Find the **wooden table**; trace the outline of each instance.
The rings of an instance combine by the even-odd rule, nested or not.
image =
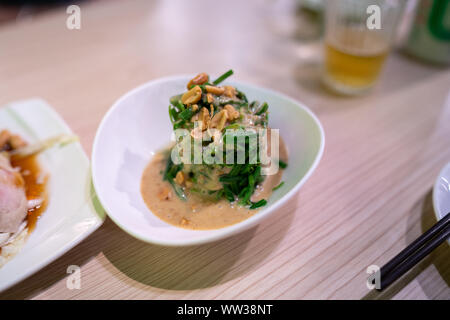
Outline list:
[[[140,242],[122,231],[109,219],[90,237],[59,259],[28,279],[1,294],[0,298],[69,299],[251,299],[272,298],[305,299],[309,298],[342,299],[380,298],[450,299],[450,248],[445,243],[382,295],[366,288],[366,268],[373,264],[382,265],[435,222],[431,201],[432,185],[439,171],[450,159],[450,70],[426,65],[395,52],[389,58],[380,83],[371,94],[353,98],[340,97],[324,90],[319,81],[321,42],[302,39],[303,21],[294,9],[296,1],[104,1],[81,4],[82,30],[67,30],[65,8],[56,9],[33,19],[0,27],[0,104],[36,96],[44,98],[56,109],[79,136],[86,151],[90,155],[96,129],[102,117],[115,100],[130,89],[146,81],[168,75],[204,71],[217,74],[232,67],[237,79],[273,88],[305,103],[319,116],[326,133],[326,144],[324,156],[317,170],[297,196],[271,218],[252,230],[220,242],[189,248],[165,248]],[[68,265],[81,265],[81,290],[69,290],[66,286]]]

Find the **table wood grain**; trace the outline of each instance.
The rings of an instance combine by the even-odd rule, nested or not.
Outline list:
[[[82,30],[67,30],[65,8],[58,8],[38,17],[0,26],[0,104],[39,96],[51,104],[79,136],[86,153],[90,155],[96,129],[104,114],[116,99],[137,85],[162,76],[203,71],[218,74],[230,68],[235,69],[235,78],[277,90],[305,103],[318,115],[325,129],[326,143],[324,156],[316,172],[295,197],[267,221],[245,233],[214,243],[186,248],[170,248],[146,244],[129,236],[108,219],[102,227],[79,245],[39,272],[1,294],[0,299],[340,299],[450,299],[450,248],[445,243],[381,295],[366,288],[366,268],[373,264],[381,266],[435,222],[431,201],[432,186],[439,171],[450,159],[450,70],[417,62],[397,51],[390,55],[378,86],[368,95],[350,98],[333,95],[320,85],[321,42],[304,32],[305,18],[295,9],[296,1],[232,1],[106,1],[81,3]],[[81,269],[81,290],[69,290],[66,285],[68,265],[79,265]]]

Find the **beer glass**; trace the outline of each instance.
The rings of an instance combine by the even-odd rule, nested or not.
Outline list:
[[[375,84],[391,47],[401,10],[401,3],[397,0],[327,0],[325,18],[325,64],[323,78],[325,84],[330,88],[340,93],[347,94],[358,94],[366,92]]]

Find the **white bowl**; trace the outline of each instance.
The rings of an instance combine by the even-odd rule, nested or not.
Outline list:
[[[441,171],[438,176],[435,182],[433,189],[433,205],[436,217],[438,221],[443,218],[446,214],[450,212],[450,163],[448,163]],[[450,238],[446,241],[450,244]]]
[[[155,153],[165,147],[171,140],[172,127],[168,114],[169,97],[184,91],[186,84],[192,76],[176,76],[149,82],[131,91],[119,99],[104,117],[97,132],[93,147],[92,160],[93,182],[98,196],[107,213],[114,222],[125,231],[137,238],[150,243],[172,246],[194,245],[213,241],[224,238],[253,227],[272,214],[285,202],[295,194],[310,176],[318,164],[322,155],[324,146],[324,134],[321,124],[312,112],[300,103],[273,91],[238,82],[228,82],[244,92],[250,100],[266,101],[269,105],[269,125],[280,130],[280,134],[285,141],[289,152],[289,165],[283,176],[284,185],[271,196],[266,207],[248,219],[228,227],[214,230],[189,230],[173,226],[161,220],[151,212],[142,199],[140,192],[141,177],[145,167]]]
[[[54,147],[40,154],[39,161],[44,170],[49,173],[49,181],[48,185],[49,197],[48,207],[41,215],[33,231],[21,251],[0,269],[0,292],[20,281],[42,268],[68,251],[97,229],[104,222],[105,214],[98,204],[91,183],[91,177],[89,161],[80,144],[72,143],[62,148]],[[33,143],[60,134],[73,134],[64,122],[43,100],[33,99],[10,104],[0,109],[0,129],[7,129],[24,137],[28,142]]]

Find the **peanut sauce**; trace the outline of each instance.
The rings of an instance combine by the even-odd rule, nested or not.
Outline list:
[[[202,199],[191,193],[186,201],[179,199],[174,193],[171,186],[167,181],[163,181],[163,177],[162,173],[165,168],[167,160],[163,152],[160,152],[155,155],[145,169],[142,176],[141,183],[141,195],[145,203],[152,213],[164,221],[175,226],[187,229],[196,230],[207,230],[223,228],[240,222],[247,219],[257,213],[258,209],[254,210],[231,203],[224,199],[217,201],[210,201]],[[271,176],[267,176],[252,196],[252,201],[257,201],[261,199],[268,199],[272,193],[273,189],[281,182],[283,171],[281,168],[278,172]],[[287,161],[288,157],[288,153],[285,145],[280,136],[280,159]],[[171,196],[167,199],[161,199],[158,195],[164,189],[169,191]]]

